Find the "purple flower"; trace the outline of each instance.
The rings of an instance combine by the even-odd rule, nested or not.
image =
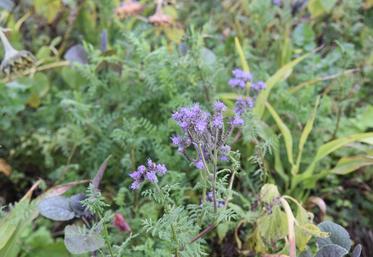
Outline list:
[[[232,71],[233,77],[229,80],[228,84],[233,88],[238,87],[243,89],[246,85],[246,83],[252,80],[252,76],[251,73],[243,71],[243,70],[237,68]]]
[[[165,165],[163,164],[157,164],[157,173],[161,175],[165,175],[167,173],[167,169]]]
[[[191,143],[189,138],[184,138],[178,135],[175,135],[171,137],[171,140],[173,145],[178,147],[178,151],[182,153],[183,152],[184,152],[187,147],[190,146]]]
[[[273,0],[272,3],[277,6],[280,6],[282,2],[282,0]]]
[[[254,103],[251,97],[247,97],[245,98],[241,97],[236,101],[234,111],[237,115],[241,115],[249,109],[253,108],[254,107]]]
[[[140,180],[142,175],[142,174],[137,171],[132,172],[129,176],[133,179],[136,180]]]
[[[148,181],[152,183],[157,183],[158,181],[156,174],[154,171],[149,171],[151,172],[147,172],[145,176]]]
[[[134,180],[130,187],[132,190],[136,190],[139,189],[140,185],[140,181],[135,180],[135,182]]]
[[[228,155],[231,150],[231,147],[228,145],[225,145],[221,146],[219,150],[220,150],[220,155],[221,153],[220,160],[224,161],[228,161]]]
[[[221,199],[222,200],[218,200],[217,203],[217,207],[219,208],[223,208],[225,205],[225,201]]]
[[[209,201],[213,201],[213,193],[214,192],[210,191],[206,193],[206,200]]]
[[[244,125],[244,121],[239,115],[235,115],[231,121],[231,125],[235,127],[243,126]]]
[[[258,81],[258,82],[252,84],[251,87],[256,91],[260,91],[266,88],[266,84],[262,81]]]
[[[213,116],[213,118],[212,122],[214,127],[218,128],[222,128],[223,126],[224,121],[223,120],[223,115],[221,114],[217,114]]]
[[[194,162],[194,164],[196,168],[201,170],[202,169],[204,168],[204,164],[202,160],[198,160]]]
[[[191,107],[185,107],[181,108],[181,109],[173,114],[172,117],[184,131],[192,130],[200,134],[202,134],[207,128],[209,117],[209,113],[206,112],[202,110],[198,104],[196,104]]]
[[[171,137],[172,144],[176,146],[180,146],[182,143],[182,138],[180,136],[176,135],[175,135]]]
[[[165,165],[163,164],[158,164],[153,162],[152,160],[148,159],[147,162],[147,166],[141,165],[137,168],[137,170],[128,175],[133,179],[133,181],[130,187],[132,190],[136,190],[140,188],[141,184],[146,180],[152,183],[157,183],[158,181],[157,174],[159,175],[163,175],[167,173],[167,169]]]
[[[244,80],[245,82],[250,81],[252,80],[252,76],[250,72],[246,72],[240,69],[237,68],[233,70],[232,73],[235,78]]]
[[[227,108],[224,103],[220,101],[216,101],[214,104],[214,111],[220,113],[225,112]]]
[[[234,88],[234,87],[238,87],[238,86],[240,87],[241,80],[240,79],[232,78],[234,79],[230,79],[228,82],[229,85]]]

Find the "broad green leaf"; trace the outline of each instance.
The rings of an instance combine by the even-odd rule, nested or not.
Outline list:
[[[272,184],[266,184],[262,186],[260,193],[260,197],[261,201],[265,202],[266,203],[270,203],[276,198],[280,196],[280,194],[276,185]]]
[[[307,176],[311,176],[313,172],[318,161],[319,161],[331,153],[346,145],[356,141],[366,140],[369,139],[371,140],[373,137],[373,133],[359,133],[361,134],[356,134],[336,139],[321,146],[318,150],[316,156],[305,172],[304,174]]]
[[[245,55],[240,43],[239,39],[236,36],[235,38],[235,47],[240,59],[241,66],[244,71],[250,71],[249,66],[246,60]]]
[[[285,124],[276,112],[271,105],[267,102],[266,105],[267,108],[271,114],[280,130],[282,135],[283,135],[287,152],[288,160],[290,164],[294,165],[293,156],[293,148],[292,150],[293,145],[293,141],[291,133],[287,126]]]
[[[344,175],[354,171],[365,166],[373,165],[373,157],[361,156],[355,156],[353,157],[347,157],[341,158],[335,167],[331,170],[330,169],[330,173],[332,173],[340,175]]]
[[[313,128],[314,121],[316,117],[317,108],[319,103],[320,97],[317,97],[315,105],[315,107],[302,132],[299,143],[298,148],[298,155],[296,163],[292,172],[292,174],[297,174],[299,170],[299,167],[302,156],[304,146],[307,140],[309,135]]]
[[[300,62],[306,58],[310,54],[305,54],[292,61],[288,63],[282,67],[273,75],[266,81],[266,88],[260,92],[259,96],[257,97],[255,106],[253,111],[257,118],[261,119],[263,115],[265,107],[265,103],[267,102],[267,99],[272,88],[278,83],[286,79],[292,72],[294,67]]]

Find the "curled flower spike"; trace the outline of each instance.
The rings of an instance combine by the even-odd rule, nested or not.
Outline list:
[[[12,75],[21,73],[34,67],[36,60],[34,56],[28,51],[24,50],[19,51],[13,48],[13,47],[8,40],[4,33],[4,29],[0,28],[0,36],[4,49],[4,57],[1,63],[0,68],[1,72],[3,72],[7,77]]]
[[[162,176],[166,174],[167,173],[167,169],[165,165],[163,164],[158,164],[149,159],[147,162],[147,166],[141,165],[137,168],[137,170],[129,174],[129,175],[133,180],[133,182],[130,187],[132,190],[136,190],[140,188],[141,184],[145,181],[148,181],[152,183],[157,183],[158,181],[158,175]]]
[[[140,13],[144,8],[143,4],[139,3],[138,1],[132,0],[127,0],[123,2],[122,2],[120,6],[118,6],[115,10],[115,14],[121,19],[122,19],[128,16],[134,16]]]
[[[233,77],[229,80],[228,84],[232,87],[235,88],[239,88],[244,89],[246,85],[246,83],[252,81],[252,76],[250,72],[246,72],[240,69],[237,68],[232,71]]]
[[[221,101],[216,101],[213,106],[213,112],[211,113],[204,111],[197,103],[189,107],[183,107],[177,110],[172,116],[172,117],[184,132],[180,135],[174,135],[171,139],[173,145],[178,147],[178,151],[184,155],[197,169],[206,169],[205,165],[214,158],[214,151],[217,155],[217,158],[222,161],[227,161],[230,150],[230,147],[225,143],[235,127],[242,126],[244,121],[236,113],[232,120],[235,122],[227,122],[224,117],[227,107]],[[189,156],[186,150],[189,147],[193,147],[197,153],[195,157]]]

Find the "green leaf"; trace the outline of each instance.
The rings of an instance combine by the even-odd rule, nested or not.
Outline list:
[[[307,176],[311,176],[315,168],[317,162],[319,161],[331,153],[346,145],[356,141],[359,141],[373,138],[373,133],[359,133],[361,134],[356,134],[336,139],[321,146],[318,150],[316,156],[305,172],[306,177]]]
[[[309,11],[311,14],[312,18],[315,18],[322,15],[330,12],[333,8],[337,1],[338,0],[310,0],[308,3],[307,7]]]
[[[340,175],[344,175],[354,171],[365,166],[373,165],[373,159],[372,157],[362,156],[356,156],[352,157],[347,157],[341,158],[335,167],[331,170],[330,169],[330,173],[332,173]]]
[[[276,112],[271,105],[267,102],[266,105],[267,108],[276,122],[276,123],[280,130],[284,138],[286,148],[287,152],[288,160],[290,164],[294,165],[293,154],[293,148],[292,150],[293,145],[293,141],[291,133],[287,126],[285,124]]]
[[[267,99],[271,90],[274,86],[280,82],[285,80],[292,73],[293,69],[296,65],[310,55],[306,54],[288,63],[282,67],[273,75],[266,81],[266,87],[265,89],[261,91],[256,100],[256,103],[253,112],[255,116],[259,119],[261,119],[263,115],[265,107],[265,103],[267,102]]]
[[[245,55],[241,46],[239,39],[236,36],[235,39],[235,47],[240,59],[241,66],[243,70],[248,72],[250,71],[249,66],[246,60]]]
[[[314,110],[313,111],[304,128],[301,135],[298,147],[298,155],[296,163],[292,172],[292,174],[297,174],[299,170],[299,167],[302,156],[304,146],[307,140],[309,135],[313,128],[314,121],[316,117],[317,108],[319,104],[320,97],[317,97]]]
[[[51,23],[57,15],[61,8],[61,1],[59,0],[35,0],[34,3],[35,10],[37,14],[42,16],[46,18],[49,24],[50,23]]]

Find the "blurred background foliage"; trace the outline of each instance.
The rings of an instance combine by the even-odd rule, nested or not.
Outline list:
[[[304,54],[311,53],[291,70],[287,79],[279,81],[270,94],[268,100],[291,132],[297,146],[303,129],[315,106],[315,98],[320,95],[321,99],[312,131],[304,147],[301,167],[309,165],[322,144],[334,139],[354,134],[373,132],[373,2],[369,0],[255,0],[161,1],[162,13],[168,18],[157,23],[148,18],[156,15],[156,2],[149,0],[140,1],[143,6],[141,12],[126,13],[118,0],[33,0],[16,1],[5,0],[0,2],[0,22],[2,27],[9,28],[8,37],[15,49],[26,49],[36,56],[40,70],[8,82],[5,77],[0,84],[0,203],[4,205],[19,200],[38,177],[44,179],[48,186],[91,177],[105,158],[111,154],[110,171],[103,182],[105,195],[114,208],[122,210],[130,218],[136,216],[130,209],[137,203],[128,188],[130,182],[128,174],[149,157],[167,164],[174,171],[168,179],[178,181],[183,178],[185,189],[190,191],[191,199],[197,201],[190,187],[197,174],[170,145],[170,137],[177,128],[170,118],[171,113],[181,106],[200,101],[207,109],[215,99],[222,99],[232,108],[231,90],[227,84],[233,68],[242,66],[234,38],[239,39],[245,59],[256,79],[265,81],[286,64]],[[363,166],[344,176],[329,174],[318,181],[313,188],[300,188],[293,196],[299,199],[315,213],[318,221],[331,217],[350,231],[355,242],[363,243],[365,257],[372,253],[373,231],[373,166]],[[261,170],[250,158],[253,148],[251,133],[260,128],[254,116],[240,139],[232,148],[241,150],[243,170],[235,188],[244,196],[255,197],[261,185],[269,181],[275,182],[285,192],[287,188],[278,175],[272,154],[265,154],[264,165],[268,168]],[[34,232],[29,231],[24,243],[23,256],[51,256],[49,249],[55,257],[60,248],[61,256],[67,256],[58,235],[60,229],[45,221],[38,221]],[[331,170],[341,157],[363,152],[372,159],[372,148],[360,142],[354,142],[328,156],[317,165],[317,170]],[[277,133],[276,123],[266,111],[262,120]],[[279,142],[280,158],[286,161],[286,153],[283,138],[275,136]],[[143,217],[151,203],[144,203],[138,210],[137,218]],[[213,256],[226,256],[222,245]],[[326,203],[326,213],[319,209],[320,203]],[[310,196],[317,197],[318,201],[310,201]],[[285,170],[290,169],[288,163],[284,162]]]

